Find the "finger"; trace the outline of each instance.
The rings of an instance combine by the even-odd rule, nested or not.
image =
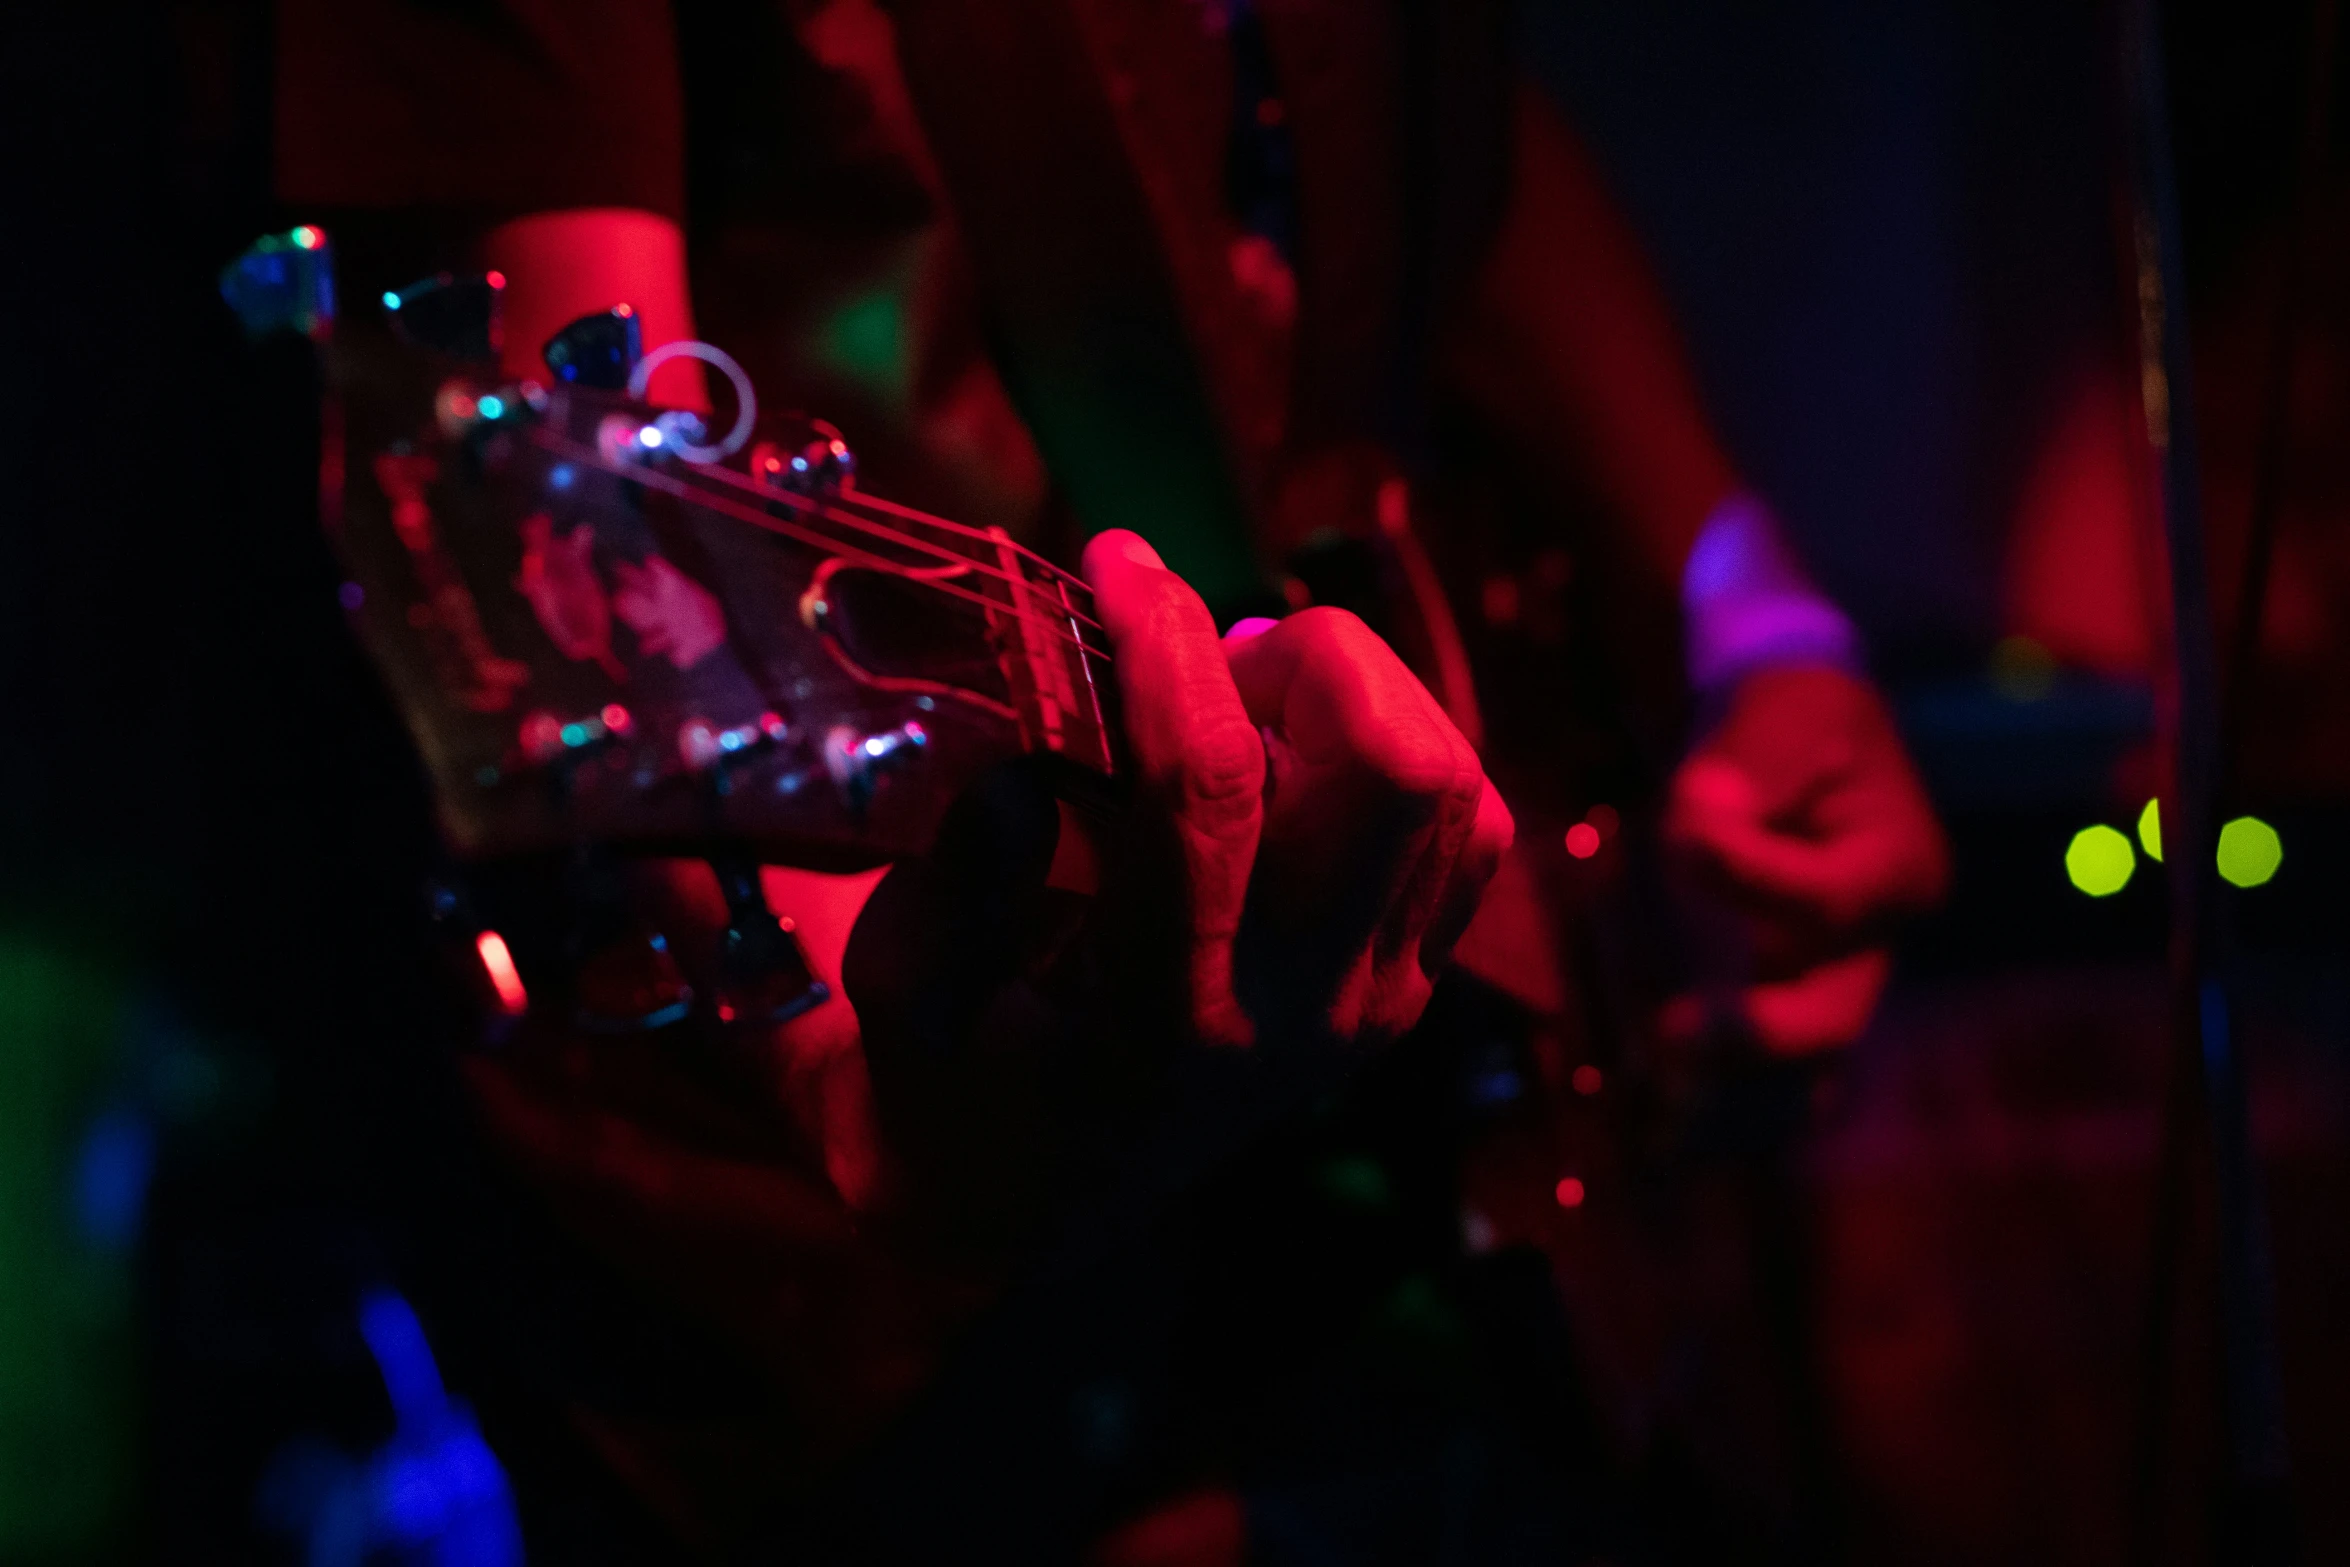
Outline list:
[[[1205,605],[1138,535],[1116,530],[1097,535],[1086,547],[1082,566],[1114,654],[1126,732],[1138,784],[1169,817],[1181,852],[1189,942],[1187,986],[1194,1027],[1210,1040],[1245,1044],[1254,1033],[1233,992],[1233,953],[1261,831],[1266,764],[1264,746],[1243,705]]]
[[[1801,813],[1808,803],[1852,771],[1860,762],[1861,743],[1879,709],[1867,684],[1840,671],[1810,666],[1763,669],[1742,681],[1719,726],[1705,738],[1699,755],[1732,762],[1742,774],[1766,820],[1778,821]]]
[[[1862,939],[1932,901],[1937,872],[1919,866],[1911,834],[1874,827],[1855,828],[1816,838],[1775,831],[1758,823],[1720,820],[1674,824],[1669,830],[1674,844],[1708,864],[1733,898],[1753,912],[1791,918],[1835,941]]]
[[[1245,638],[1229,638],[1225,646],[1230,672],[1250,723],[1279,730],[1307,766],[1331,765],[1387,780],[1400,793],[1434,798],[1457,784],[1465,742],[1439,706],[1391,648],[1354,615],[1331,607],[1305,610]]]
[[[1871,948],[1822,964],[1792,979],[1749,987],[1742,996],[1742,1010],[1751,1033],[1770,1055],[1796,1057],[1844,1047],[1858,1038],[1872,1014],[1890,971],[1889,953],[1883,948]]]
[[[1855,939],[1896,914],[1931,901],[1936,874],[1921,863],[1916,844],[1933,841],[1929,830],[1921,834],[1910,813],[1885,804],[1869,809],[1827,807],[1815,813],[1808,832],[1781,830],[1766,813],[1759,794],[1733,765],[1719,758],[1698,757],[1675,778],[1666,824],[1666,841],[1710,870],[1735,900],[1753,910],[1795,918],[1838,939]]]
[[[1453,950],[1476,913],[1486,890],[1514,839],[1514,819],[1497,790],[1487,780],[1483,788],[1468,840],[1450,869],[1436,915],[1420,943],[1420,966],[1432,976],[1449,960]]]
[[[1875,880],[1874,867],[1848,841],[1818,841],[1772,830],[1757,818],[1715,811],[1674,809],[1667,818],[1667,841],[1711,870],[1738,902],[1772,911],[1798,912],[1827,927],[1839,928],[1866,909]]]
[[[1482,824],[1488,840],[1507,840],[1508,812],[1493,800],[1472,747],[1391,649],[1351,614],[1322,608],[1302,613],[1226,650],[1249,717],[1273,735],[1274,780],[1266,820],[1261,900],[1275,927],[1298,948],[1286,980],[1295,986],[1328,986],[1328,1025],[1342,1033],[1384,1034],[1417,1018],[1435,962],[1423,949],[1432,928],[1448,951],[1499,855],[1490,841],[1477,864],[1463,864]]]
[[[1709,863],[1739,901],[1851,941],[1938,900],[1948,875],[1946,844],[1882,700],[1866,682],[1835,669],[1797,667],[1763,671],[1743,681],[1727,717],[1676,777],[1667,835]]]

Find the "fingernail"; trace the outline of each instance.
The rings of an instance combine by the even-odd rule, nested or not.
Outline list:
[[[1165,570],[1164,561],[1147,541],[1138,534],[1128,533],[1117,542],[1116,549],[1120,556],[1131,563],[1153,569]]]
[[[1254,616],[1243,618],[1235,622],[1224,635],[1224,640],[1228,642],[1242,641],[1261,635],[1278,624],[1278,620],[1270,617]]]

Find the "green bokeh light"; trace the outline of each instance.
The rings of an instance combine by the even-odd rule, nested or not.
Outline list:
[[[136,1315],[132,1254],[95,1242],[76,1218],[77,1178],[93,1116],[108,1100],[117,1064],[125,998],[108,971],[41,937],[0,928],[0,1562],[94,1562],[124,1559],[105,1547],[119,1537],[136,1491]]]
[[[2137,837],[2149,860],[2159,863],[2163,860],[2162,833],[2158,798],[2150,798],[2140,815],[2137,824]]]
[[[2258,818],[2247,816],[2231,820],[2222,827],[2218,838],[2217,863],[2220,875],[2233,885],[2246,888],[2262,885],[2274,877],[2282,861],[2281,839],[2273,827]]]
[[[910,377],[907,302],[902,291],[893,285],[848,300],[823,324],[821,345],[824,358],[834,366],[874,388],[903,389]]]
[[[2074,886],[2092,897],[2110,896],[2125,887],[2134,873],[2136,857],[2128,838],[2115,828],[2101,824],[2084,828],[2074,835],[2064,857],[2068,876]]]

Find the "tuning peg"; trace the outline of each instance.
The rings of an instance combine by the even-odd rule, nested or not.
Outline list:
[[[607,391],[626,391],[631,375],[643,355],[640,324],[632,306],[622,302],[603,312],[579,317],[557,332],[544,346],[541,354],[551,373],[561,382]]]
[[[837,428],[822,420],[808,420],[805,436],[785,443],[761,442],[753,448],[749,467],[754,479],[766,487],[812,496],[855,489],[856,458]]]
[[[464,378],[453,378],[442,385],[434,399],[434,418],[443,436],[453,439],[481,437],[526,421],[544,411],[549,402],[545,389],[531,380],[486,389]]]
[[[502,297],[506,278],[496,271],[462,278],[445,272],[381,296],[387,320],[395,336],[410,346],[466,360],[495,361],[503,344]]]
[[[220,272],[219,291],[250,337],[259,338],[287,330],[321,341],[328,335],[336,313],[331,244],[322,229],[306,223],[282,234],[265,235]]]
[[[920,757],[930,738],[920,723],[909,721],[893,729],[862,734],[847,726],[836,726],[827,732],[822,751],[827,772],[852,810],[863,810],[887,775],[902,769]]]
[[[829,998],[830,990],[810,969],[791,920],[776,916],[765,897],[758,864],[744,856],[719,856],[710,861],[729,909],[729,924],[721,940],[719,976],[714,997],[715,1014],[722,1023],[748,1025],[788,1021]]]
[[[608,850],[584,845],[575,850],[567,867],[565,895],[574,1015],[580,1026],[599,1033],[644,1032],[672,1025],[689,1015],[695,993],[682,974],[665,936],[642,921],[630,896],[622,862]]]
[[[634,927],[590,951],[579,960],[575,972],[575,1014],[581,1026],[599,1032],[634,1032],[655,1030],[681,1021],[689,1014],[694,994],[671,955],[665,935]]]
[[[524,759],[535,766],[548,767],[577,762],[611,744],[626,740],[635,730],[634,718],[621,704],[611,703],[594,713],[565,721],[549,710],[536,710],[525,717],[518,728],[517,743]]]
[[[779,918],[766,902],[756,861],[733,853],[710,858],[730,915],[722,938],[714,1009],[720,1023],[748,1025],[786,1021],[828,998],[829,990],[810,970],[789,918]],[[722,798],[731,792],[734,766],[787,739],[790,729],[780,714],[768,710],[751,722],[725,727],[699,716],[680,724],[676,745],[685,768],[705,778],[715,828]]]
[[[649,420],[617,413],[606,415],[597,426],[596,443],[600,455],[609,463],[653,464],[671,456],[705,461],[714,450],[701,444],[707,435],[707,427],[697,414],[683,410],[668,410]]]
[[[766,746],[782,742],[788,734],[788,726],[780,714],[768,710],[751,722],[725,728],[703,717],[690,718],[680,725],[677,738],[680,759],[689,771],[709,774],[715,793],[724,794],[730,790],[730,766]]]

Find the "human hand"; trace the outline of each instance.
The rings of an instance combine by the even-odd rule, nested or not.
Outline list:
[[[1179,860],[1181,988],[1189,1031],[1209,1045],[1249,1045],[1270,1032],[1313,1036],[1349,1046],[1380,1043],[1411,1027],[1512,836],[1512,820],[1465,739],[1395,654],[1352,614],[1315,608],[1278,623],[1248,622],[1218,643],[1206,607],[1136,534],[1111,531],[1089,545],[1083,565],[1112,644],[1142,807],[1170,829]]]
[[[1098,1189],[1105,1162],[1195,1172],[1307,1088],[1413,1024],[1510,837],[1510,819],[1467,744],[1393,653],[1353,617],[1327,610],[1242,627],[1220,641],[1203,602],[1137,535],[1112,532],[1095,539],[1083,562],[1115,660],[1132,786],[1126,810],[1099,837],[1096,894],[1076,913],[1046,873],[1070,827],[1014,779],[959,801],[930,856],[894,867],[861,917],[845,966],[885,1135],[906,1175],[907,1209],[957,1247],[998,1253],[1067,1182]],[[1160,1140],[1143,1154],[1128,1135],[1148,1123]]]
[[[1753,966],[1738,1003],[1742,1022],[1768,1052],[1791,1056],[1837,1047],[1856,1038],[1875,1005],[1890,966],[1882,939],[1893,921],[1938,902],[1950,876],[1947,844],[1880,697],[1867,682],[1825,664],[1763,669],[1744,678],[1733,691],[1726,716],[1684,763],[1673,780],[1666,821],[1667,842],[1741,917]],[[1667,1033],[1690,1033],[1705,1025],[1702,1007],[1686,998],[1667,1008]]]
[[[855,1005],[821,1007],[742,1047],[722,1079],[707,1081],[692,1047],[628,1048],[553,1023],[508,1051],[467,1061],[474,1101],[499,1143],[575,1230],[618,1267],[756,1356],[810,1415],[813,1448],[834,1455],[869,1437],[925,1382],[959,1325],[995,1293],[1056,1190],[1062,1152],[1110,1142],[1158,1175],[1197,1169],[1266,1108],[1265,1073],[1219,1074],[1200,1110],[1142,1153],[1120,1140],[1153,1109],[1168,1046],[1195,1059],[1346,1055],[1408,1029],[1508,841],[1511,823],[1471,750],[1397,658],[1351,616],[1313,611],[1257,634],[1218,639],[1204,605],[1135,535],[1107,534],[1088,551],[1087,567],[1116,657],[1137,788],[1121,834],[1079,944],[1051,936],[1073,900],[1045,889],[1059,828],[1053,802],[1015,787],[975,790],[930,855],[874,877],[840,878],[840,909],[823,908],[805,877],[777,899],[802,917],[812,971]],[[713,952],[726,914],[706,869],[678,866],[638,888],[681,953]],[[1056,1013],[1054,950],[1101,958],[1094,993]]]

